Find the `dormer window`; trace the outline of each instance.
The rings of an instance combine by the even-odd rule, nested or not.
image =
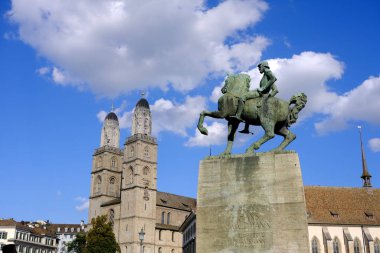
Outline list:
[[[339,219],[339,213],[336,211],[331,211],[330,209],[330,213],[332,217],[337,219],[338,217]]]
[[[366,219],[373,220],[374,219],[374,215],[373,212],[369,211],[366,211],[364,212]]]

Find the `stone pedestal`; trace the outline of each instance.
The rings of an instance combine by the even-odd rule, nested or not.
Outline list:
[[[220,159],[212,157],[201,161],[199,170],[196,224],[197,228],[196,253],[305,253],[309,252],[306,210],[300,164],[297,153],[287,151],[279,153],[260,153],[250,156],[241,155],[226,159]]]

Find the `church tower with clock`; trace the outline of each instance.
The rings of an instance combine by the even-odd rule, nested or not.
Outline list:
[[[124,177],[121,192],[121,201],[125,208],[121,208],[120,219],[120,226],[125,229],[126,233],[120,234],[120,242],[126,242],[121,247],[129,247],[131,252],[139,252],[140,247],[139,233],[142,229],[145,233],[145,252],[154,252],[156,215],[156,197],[157,187],[156,183],[157,173],[157,142],[155,138],[151,136],[151,114],[148,102],[144,97],[137,102],[132,119],[132,135],[125,140],[124,151],[123,173]]]

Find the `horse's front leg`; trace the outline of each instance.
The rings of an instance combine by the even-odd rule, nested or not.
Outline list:
[[[205,110],[200,113],[199,121],[198,122],[197,127],[200,132],[205,135],[208,135],[208,129],[203,126],[204,120],[205,117],[208,116],[214,118],[224,118],[226,117],[224,113],[220,111],[216,111],[212,112],[208,111]]]
[[[225,151],[219,156],[223,157],[230,156],[236,132],[240,122],[238,121],[233,120],[229,120],[228,123],[228,135],[227,139],[228,139],[227,145]]]

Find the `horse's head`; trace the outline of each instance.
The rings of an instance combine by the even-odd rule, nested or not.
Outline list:
[[[231,75],[228,75],[225,81],[225,84],[222,89],[222,93],[233,93],[237,95],[241,95],[249,90],[251,78],[248,74],[235,74]]]

